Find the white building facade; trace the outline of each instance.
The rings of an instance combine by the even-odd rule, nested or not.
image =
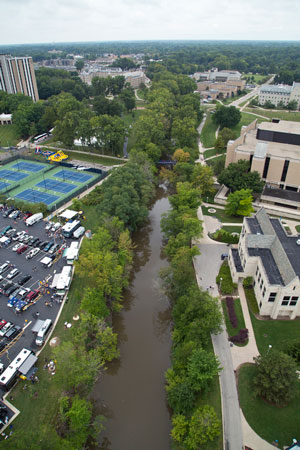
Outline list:
[[[281,102],[285,107],[290,102],[295,100],[297,103],[297,109],[300,109],[300,83],[296,83],[294,82],[292,86],[286,85],[264,85],[260,88],[258,100],[259,104],[263,105],[267,102],[270,102],[276,106]]]
[[[262,207],[252,218],[245,218],[238,246],[232,246],[229,252],[228,261],[233,281],[237,282],[241,278],[252,276],[254,280],[254,289],[259,308],[260,315],[269,317],[273,319],[282,318],[294,319],[300,316],[300,244],[299,236],[288,236],[279,219],[270,219]]]

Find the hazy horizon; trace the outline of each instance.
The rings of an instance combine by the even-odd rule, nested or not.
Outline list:
[[[187,4],[177,0],[112,0],[107,2],[92,0],[25,0],[1,0],[1,40],[0,45],[43,44],[81,42],[99,42],[180,40],[253,41],[298,41],[300,37],[298,22],[300,15],[300,2],[296,0],[273,0],[271,6],[269,0],[249,0],[245,2],[238,0],[204,0],[200,3],[196,0],[190,0]]]

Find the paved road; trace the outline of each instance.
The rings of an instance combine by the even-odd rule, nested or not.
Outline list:
[[[225,450],[243,450],[243,439],[240,410],[234,371],[231,353],[226,331],[223,331],[221,334],[212,336],[214,350],[221,363],[222,369],[220,376],[220,380],[222,400],[224,446]],[[218,290],[216,286],[216,279],[221,263],[221,254],[229,252],[226,244],[218,243],[210,239],[207,235],[207,227],[204,222],[204,236],[197,244],[200,250],[201,254],[195,257],[194,262],[198,282],[204,289],[208,289],[213,296],[218,297]],[[198,218],[203,219],[201,208],[198,213]]]

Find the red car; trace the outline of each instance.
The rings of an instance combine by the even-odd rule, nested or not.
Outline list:
[[[28,245],[24,245],[18,249],[17,252],[18,254],[22,254],[24,252],[28,249]]]
[[[26,297],[27,301],[31,301],[35,299],[39,294],[39,289],[35,289],[35,290],[29,292]]]
[[[32,216],[32,213],[27,213],[23,216],[23,220],[27,220],[26,219]]]
[[[5,326],[3,325],[6,325],[7,321],[5,321],[4,319],[0,321],[0,329]]]

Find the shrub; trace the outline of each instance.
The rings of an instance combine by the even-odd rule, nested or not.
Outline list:
[[[243,281],[243,286],[244,288],[248,288],[252,287],[253,283],[253,277],[250,276],[246,277]]]
[[[218,275],[216,279],[217,284],[219,284],[221,293],[224,294],[233,294],[234,290],[237,288],[237,284],[233,283],[229,267],[227,262],[225,260],[221,267]]]
[[[247,341],[248,337],[248,329],[240,329],[237,335],[230,337],[229,339],[232,343],[236,343],[243,344]]]
[[[229,318],[231,323],[234,328],[237,328],[237,318],[234,306],[234,301],[232,297],[226,297],[226,302]]]
[[[222,229],[218,230],[214,233],[210,235],[211,238],[220,242],[228,243],[233,244],[237,244],[239,240],[239,236],[233,235],[229,232]]]
[[[253,314],[259,314],[259,310],[256,298],[254,291],[252,287],[249,287],[249,288],[245,290],[245,293],[248,305],[250,308]]]
[[[289,344],[288,344],[284,350],[285,354],[286,353],[296,361],[296,363],[300,363],[300,340],[297,341]]]

